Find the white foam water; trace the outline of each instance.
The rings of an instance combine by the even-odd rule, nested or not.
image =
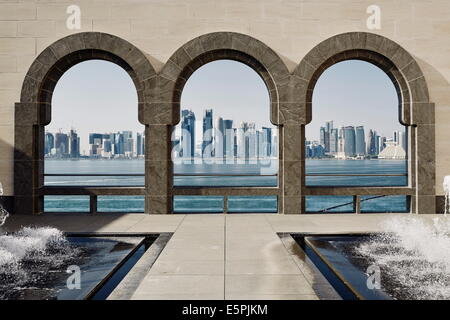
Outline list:
[[[46,276],[39,273],[46,273],[39,268],[45,266],[52,268],[56,268],[75,256],[79,252],[71,247],[69,243],[61,231],[55,228],[49,227],[23,227],[22,229],[11,234],[0,234],[0,301],[9,290],[20,287],[24,285],[32,283],[42,276]],[[0,203],[0,228],[4,225],[9,214]],[[30,264],[34,266],[30,271],[26,271],[25,264]],[[0,196],[4,193],[0,182]]]
[[[444,179],[443,183],[443,187],[445,195],[445,204],[444,215],[447,215],[449,205],[450,191],[450,176],[445,176]]]
[[[51,246],[59,246],[65,244],[66,240],[61,231],[57,229],[48,227],[35,228],[31,227],[25,227],[14,234],[0,235],[0,268],[1,268],[9,264],[17,264],[21,262],[23,258],[30,255],[45,254],[47,249]]]
[[[12,298],[15,299],[19,296],[14,297],[14,294],[27,291],[29,288],[33,288],[39,283],[44,282],[51,278],[53,270],[61,270],[68,262],[73,260],[79,254],[79,250],[71,245],[60,230],[49,227],[24,227],[19,231],[12,234],[8,234],[0,235],[0,300]]]
[[[0,205],[0,227],[1,227],[5,224],[6,220],[7,219],[9,215],[8,211],[5,210],[1,204]],[[3,194],[3,187],[1,183],[0,184],[0,196],[4,195]]]
[[[399,285],[394,289],[401,292],[401,296],[411,299],[450,299],[450,221],[447,216],[427,220],[416,215],[410,215],[403,217],[395,217],[388,220],[384,223],[385,232],[372,238],[369,242],[362,243],[355,249],[357,253],[380,267],[383,279],[390,279]]]

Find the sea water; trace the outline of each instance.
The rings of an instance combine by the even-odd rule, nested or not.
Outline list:
[[[277,174],[277,160],[271,163],[249,164],[174,164],[174,174],[194,174],[198,176],[174,176],[174,186],[195,187],[229,187],[236,186],[259,187],[277,187],[278,178],[270,174]],[[131,159],[127,160],[102,160],[98,159],[62,160],[47,159],[45,163],[45,172],[55,174],[102,174],[144,174],[144,160]],[[307,159],[305,172],[319,174],[333,173],[346,174],[350,173],[371,174],[405,174],[407,169],[405,161],[391,160],[315,160]],[[306,185],[311,186],[402,186],[407,184],[407,176],[353,176],[347,177],[325,176],[306,176]],[[45,185],[62,186],[70,185],[111,186],[144,186],[144,176],[94,177],[55,177],[51,176],[45,178]],[[176,212],[223,212],[223,196],[174,196],[174,208]],[[252,197],[244,196],[229,197],[228,207],[233,212],[277,212],[277,196]],[[100,196],[98,200],[98,210],[108,212],[144,212],[144,198],[140,196]],[[60,212],[89,212],[89,196],[45,196],[45,210]],[[307,196],[306,201],[306,210],[316,212],[339,205],[349,203],[348,205],[329,210],[328,212],[349,212],[353,209],[351,196]],[[408,211],[406,196],[390,196],[361,202],[361,209],[366,212],[399,212]],[[264,174],[264,176],[208,176],[208,174],[219,174]]]

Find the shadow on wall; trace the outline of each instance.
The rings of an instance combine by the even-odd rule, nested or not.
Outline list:
[[[416,60],[423,72],[429,85],[430,100],[435,103],[435,144],[436,162],[435,166],[436,170],[436,209],[438,213],[444,213],[444,207],[445,199],[442,184],[445,175],[450,175],[450,161],[446,164],[447,155],[441,153],[443,148],[448,149],[450,154],[450,140],[447,139],[450,134],[450,123],[442,122],[438,119],[446,119],[450,118],[450,104],[446,103],[446,99],[441,95],[446,95],[450,99],[450,84],[444,76],[430,64],[414,55]],[[444,167],[446,171],[443,173]]]

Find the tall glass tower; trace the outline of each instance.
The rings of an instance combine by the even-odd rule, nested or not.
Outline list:
[[[234,157],[235,152],[234,151],[234,147],[235,135],[233,127],[233,120],[232,120],[227,119],[223,121],[224,123],[224,129],[225,133],[224,140],[224,157],[226,157],[226,159],[233,159]]]
[[[262,137],[264,142],[263,143],[263,151],[261,155],[265,157],[267,157],[271,155],[272,153],[272,128],[262,127],[263,137]]]
[[[355,132],[355,147],[356,155],[359,156],[363,156],[367,153],[366,152],[365,135],[363,126],[357,126]]]
[[[51,152],[55,145],[55,139],[53,134],[49,132],[46,132],[45,135],[45,150],[44,152],[46,155],[51,153]]]
[[[190,158],[192,159],[195,155],[195,113],[190,110],[182,110],[182,124],[181,122],[182,133],[181,137],[182,155],[185,158]]]
[[[337,154],[338,152],[338,140],[339,142],[338,130],[337,128],[333,128],[332,130],[331,128],[330,139],[330,148],[329,152],[333,154]]]
[[[215,158],[219,158],[223,159],[224,155],[224,123],[222,118],[218,117],[215,122],[215,126],[214,133],[215,131],[214,140],[214,146]]]
[[[202,157],[210,158],[211,156],[213,137],[212,130],[213,132],[213,113],[212,109],[208,109],[204,111],[203,120],[203,137],[201,149],[202,155]]]
[[[348,157],[354,157],[356,154],[356,145],[355,128],[352,126],[346,126],[348,127],[344,127],[344,148],[345,156]]]

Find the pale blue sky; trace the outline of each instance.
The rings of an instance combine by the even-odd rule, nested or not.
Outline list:
[[[137,119],[137,94],[133,83],[127,73],[115,64],[103,61],[94,60],[81,63],[68,70],[60,79],[55,89],[52,102],[52,122],[45,128],[53,133],[60,129],[67,131],[73,126],[81,136],[81,151],[87,150],[87,138],[89,132],[109,132],[125,130],[144,131]],[[318,139],[319,128],[328,120],[335,120],[335,126],[344,125],[364,125],[367,129],[372,128],[391,138],[393,130],[398,130],[402,128],[398,121],[398,105],[396,91],[391,81],[383,71],[368,63],[360,61],[347,61],[336,64],[325,71],[317,82],[313,97],[313,122],[307,126],[306,135],[308,139]],[[210,62],[198,69],[188,80],[182,94],[182,108],[192,109],[196,114],[200,130],[203,110],[211,107],[214,111],[214,117],[221,116],[226,119],[233,119],[236,127],[240,121],[256,122],[257,126],[270,126],[269,113],[269,96],[264,83],[257,73],[242,63],[226,60]]]

